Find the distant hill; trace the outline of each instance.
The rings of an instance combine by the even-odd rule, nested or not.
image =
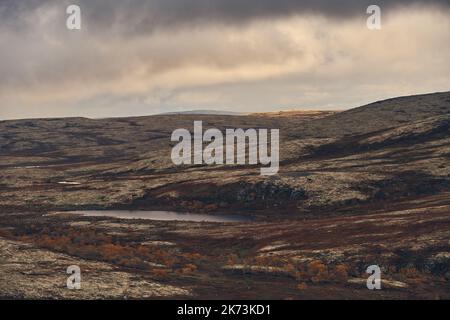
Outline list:
[[[257,116],[277,118],[301,118],[316,119],[323,118],[337,113],[341,111],[330,111],[310,110],[284,110],[280,111],[270,112],[255,113],[249,114],[252,116]]]
[[[73,118],[0,121],[0,207],[31,208],[46,206],[61,209],[127,207],[177,209],[193,212],[204,210],[263,210],[276,207],[272,212],[276,214],[282,210],[287,214],[309,214],[334,213],[336,208],[346,212],[348,206],[365,205],[383,205],[388,202],[437,194],[441,203],[448,203],[450,188],[450,92],[384,100],[345,112],[291,111],[236,116],[232,115],[201,114],[208,111],[192,111],[188,113],[139,117],[100,119]],[[269,180],[260,176],[260,166],[175,166],[170,156],[175,143],[170,138],[173,131],[179,128],[192,130],[194,121],[203,121],[203,128],[217,128],[223,132],[229,128],[272,128],[280,130],[280,173]],[[209,209],[211,204],[219,205],[214,209]]]
[[[326,117],[308,122],[296,130],[295,135],[308,136],[336,136],[362,134],[387,129],[437,116],[450,114],[450,92],[428,94],[402,97],[389,99],[373,103]]]
[[[222,115],[239,116],[246,115],[245,113],[233,112],[229,111],[209,110],[192,110],[190,111],[170,112],[159,114],[160,115]]]

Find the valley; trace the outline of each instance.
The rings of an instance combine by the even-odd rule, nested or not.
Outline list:
[[[439,93],[391,99],[342,112],[308,112],[296,111],[239,115],[179,114],[103,119],[71,118],[0,121],[0,298],[158,299],[177,298],[202,299],[450,299],[450,92]],[[188,164],[174,166],[170,152],[177,143],[170,141],[171,133],[178,128],[191,128],[194,121],[202,121],[204,130],[215,127],[223,132],[229,128],[278,129],[280,134],[279,172],[272,176],[260,176],[260,166]],[[167,221],[79,215],[69,211],[138,210],[183,212],[213,216],[225,215],[248,217],[248,221]],[[366,267],[379,264],[383,273],[383,289],[372,291],[366,288]],[[65,288],[67,266],[76,264],[82,269],[83,289],[74,291]]]

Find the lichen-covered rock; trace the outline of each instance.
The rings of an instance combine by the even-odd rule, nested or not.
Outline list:
[[[188,289],[160,283],[150,280],[138,275],[125,272],[117,271],[113,266],[106,263],[90,261],[35,248],[26,244],[10,241],[0,238],[0,298],[28,299],[132,299],[174,297],[186,297],[192,295]],[[71,290],[67,288],[67,280],[69,276],[66,272],[67,268],[75,264],[81,268],[81,290]]]

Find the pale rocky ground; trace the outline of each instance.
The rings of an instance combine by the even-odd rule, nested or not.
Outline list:
[[[118,265],[83,258],[79,256],[52,252],[35,246],[1,238],[0,279],[1,287],[0,296],[9,298],[102,299],[175,298],[179,297],[198,298],[212,298],[216,297],[298,299],[336,298],[395,299],[402,298],[450,299],[450,226],[450,205],[432,205],[440,201],[438,196],[429,198],[417,204],[417,209],[400,209],[405,203],[398,203],[399,209],[388,211],[378,211],[371,214],[293,221],[238,223],[211,223],[134,221],[55,214],[41,216],[33,214],[9,216],[0,226],[11,225],[10,230],[20,230],[23,226],[32,225],[39,230],[41,224],[55,230],[62,227],[81,235],[88,231],[111,236],[119,243],[132,243],[152,248],[159,248],[175,256],[190,253],[200,256],[193,260],[199,267],[199,271],[189,275],[173,274],[166,266],[148,260],[146,270],[128,270]],[[310,283],[306,275],[300,275],[290,269],[290,265],[304,266],[318,260],[328,267],[329,280],[317,283]],[[383,291],[373,292],[366,289],[365,267],[374,264],[379,265],[383,273]],[[71,265],[79,265],[82,271],[82,290],[76,291],[69,290],[65,287],[67,276],[64,271]],[[344,264],[352,267],[343,282],[334,282],[333,267]],[[151,272],[152,268],[162,268],[169,272],[169,279],[156,280]],[[420,270],[418,274],[402,274],[401,268]],[[307,282],[308,290],[298,290],[297,284]],[[237,257],[234,262],[226,258],[232,255]]]
[[[237,206],[254,208],[258,197],[264,196],[255,184],[265,181],[272,184],[270,192],[289,192],[304,191],[307,196],[299,201],[288,201],[290,212],[297,206],[297,212],[316,211],[318,207],[335,207],[347,203],[369,200],[376,195],[380,186],[385,184],[398,185],[405,176],[414,190],[419,183],[432,184],[434,188],[447,189],[450,172],[450,93],[394,99],[336,114],[328,112],[288,112],[286,117],[282,113],[241,116],[181,115],[96,120],[76,118],[67,119],[0,121],[0,202],[3,207],[50,208],[68,209],[83,207],[96,207],[103,208],[125,205],[156,206],[203,210],[211,204],[222,205],[214,209],[225,211],[232,203]],[[174,167],[170,157],[171,148],[170,133],[176,128],[192,129],[194,120],[203,120],[205,127],[279,128],[281,133],[280,170],[278,175],[270,179],[260,176],[260,166],[248,167],[219,166],[209,167],[202,166]],[[399,196],[411,193],[405,186],[393,186]],[[238,199],[235,195],[241,191],[242,183],[246,184],[249,193]],[[266,203],[269,207],[280,203]],[[256,193],[256,199],[252,199],[252,193]]]
[[[449,296],[450,206],[450,92],[383,101],[345,112],[290,112],[239,116],[175,115],[99,120],[79,118],[0,121],[0,231],[11,237],[1,240],[0,264],[1,296],[27,298],[91,298],[202,297],[255,298],[255,292],[263,292],[258,298],[374,298],[358,286],[365,266],[374,260],[394,270],[390,276],[390,289],[377,294],[377,298],[445,298]],[[280,174],[270,178],[260,176],[260,167],[206,166],[175,167],[170,158],[172,130],[179,128],[192,129],[194,120],[202,120],[205,128],[280,128]],[[164,269],[171,281],[158,280],[149,270],[127,270],[114,263],[87,258],[75,242],[71,255],[63,249],[47,251],[36,247],[44,229],[59,234],[69,230],[74,234],[88,232],[110,236],[121,245],[157,247],[187,263],[183,254],[202,253],[198,271],[192,275],[179,275],[180,266]],[[145,209],[167,209],[176,211],[253,215],[257,222],[237,225],[130,221],[80,218],[53,213],[57,211],[106,208]],[[303,280],[277,263],[260,262],[268,257],[297,265],[319,260],[333,268],[342,263],[351,265],[352,271],[346,285],[331,283],[308,283],[309,291],[299,290],[297,286]],[[87,283],[84,292],[65,292],[66,265],[78,261],[87,267],[86,279],[99,279]],[[418,269],[420,279],[403,277],[404,269]],[[158,267],[159,261],[146,261],[148,268]],[[239,255],[238,261],[226,262],[228,255]],[[28,281],[42,283],[40,289]],[[34,265],[41,271],[34,275]]]
[[[189,289],[168,285],[149,280],[132,273],[118,271],[116,267],[110,264],[85,260],[37,248],[31,245],[0,238],[0,297],[7,298],[42,299],[138,299],[187,297],[191,295]],[[67,289],[67,280],[69,276],[66,272],[67,268],[73,265],[78,265],[82,271],[81,290]]]

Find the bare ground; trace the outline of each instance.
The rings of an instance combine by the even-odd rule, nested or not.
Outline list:
[[[450,252],[450,93],[439,93],[384,101],[341,113],[294,112],[240,116],[179,115],[97,120],[78,118],[0,121],[0,283],[0,296],[7,298],[85,298],[254,298],[300,299],[449,298]],[[279,128],[281,133],[281,169],[276,177],[264,178],[259,175],[259,167],[206,167],[202,166],[174,167],[170,159],[170,134],[174,128],[192,128],[193,120],[203,120],[205,127],[230,128]],[[242,224],[217,224],[120,220],[109,218],[91,218],[51,213],[57,210],[112,209],[166,209],[214,214],[242,214],[255,216],[256,222]],[[75,292],[65,289],[65,269],[72,264],[81,265],[83,272],[83,290]],[[368,291],[365,282],[367,265],[379,264],[383,271],[383,291]]]

